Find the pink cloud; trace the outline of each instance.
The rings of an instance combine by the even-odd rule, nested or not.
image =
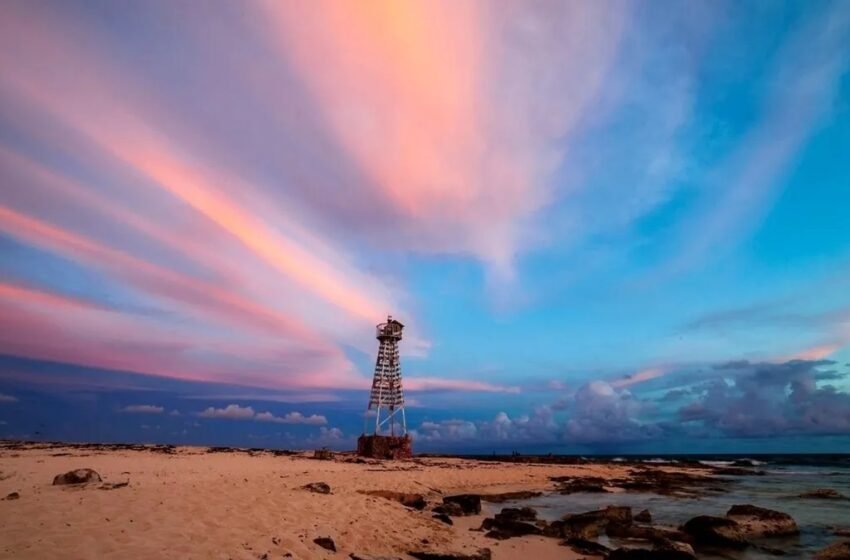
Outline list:
[[[552,197],[547,181],[561,159],[560,143],[569,136],[596,93],[616,51],[625,13],[594,3],[535,4],[433,3],[380,1],[363,5],[264,2],[266,19],[281,54],[289,60],[317,104],[327,127],[341,148],[365,174],[376,197],[389,203],[394,210],[393,241],[409,248],[450,253],[465,252],[476,255],[503,275],[510,275],[514,256],[529,240],[529,217]]]
[[[4,69],[3,84],[21,103],[60,123],[68,133],[62,139],[64,148],[74,135],[88,148],[93,148],[100,159],[93,163],[107,170],[115,169],[115,162],[145,181],[131,197],[162,205],[164,195],[182,203],[201,227],[229,240],[228,250],[236,252],[237,266],[231,266],[224,278],[235,279],[234,288],[251,287],[261,291],[256,298],[274,302],[337,337],[343,337],[347,343],[362,343],[365,337],[359,334],[390,312],[402,311],[395,288],[386,284],[381,276],[362,271],[334,241],[299,223],[297,209],[287,207],[283,199],[264,196],[260,205],[242,194],[260,193],[263,189],[210,157],[200,145],[168,136],[154,123],[171,123],[180,119],[151,95],[140,95],[146,85],[92,46],[91,40],[73,41],[74,36],[86,36],[85,31],[69,22],[58,23],[51,14],[11,8],[4,10],[3,36],[15,46],[6,45],[18,53],[14,61],[0,57]],[[160,232],[158,241],[193,258],[195,249],[179,238],[163,240]],[[123,214],[107,201],[90,203],[91,208],[119,217]],[[149,224],[142,219],[131,219],[127,224],[151,236]],[[207,264],[223,264],[209,250],[201,252]],[[77,194],[66,188],[63,193],[74,200]]]
[[[404,386],[406,390],[417,391],[429,391],[450,390],[476,392],[507,393],[519,393],[521,388],[514,386],[508,386],[486,382],[473,380],[453,379],[429,377],[409,377],[404,379]]]
[[[666,368],[654,367],[641,370],[624,378],[610,382],[611,387],[621,388],[658,378],[669,372]]]

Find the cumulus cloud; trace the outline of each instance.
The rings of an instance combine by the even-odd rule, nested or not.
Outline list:
[[[662,402],[667,402],[679,400],[688,395],[691,391],[684,389],[673,389],[668,391],[667,391],[659,401]]]
[[[275,423],[286,424],[323,425],[327,424],[327,420],[325,416],[315,414],[308,416],[296,411],[290,412],[281,417],[267,411],[263,412],[255,412],[253,408],[249,406],[245,407],[235,404],[231,404],[224,408],[219,408],[209,407],[199,414],[200,417],[209,418],[217,418],[241,420],[250,420]]]
[[[13,403],[18,401],[18,399],[12,395],[0,394],[0,403]]]
[[[309,437],[303,441],[307,446],[318,447],[327,447],[335,449],[341,449],[350,448],[354,443],[354,438],[351,436],[346,436],[340,428],[336,427],[323,427],[319,428],[319,434]]]
[[[343,439],[344,435],[341,429],[334,427],[329,428],[321,427],[320,430],[320,439],[331,440],[335,441]]]
[[[592,446],[646,441],[667,436],[743,437],[803,434],[822,435],[850,434],[850,394],[826,382],[840,381],[849,375],[835,370],[835,363],[827,360],[791,360],[780,363],[729,362],[697,368],[686,368],[666,373],[677,385],[659,397],[650,390],[645,397],[638,393],[639,388],[598,380],[592,381],[562,395],[550,405],[536,406],[530,414],[511,415],[502,411],[490,420],[453,419],[423,422],[413,432],[414,437],[427,442],[517,442],[578,444]]]
[[[660,428],[653,423],[641,423],[639,417],[644,413],[651,411],[651,406],[645,401],[638,398],[629,390],[619,389],[604,381],[594,381],[580,387],[566,403],[564,408],[567,414],[567,419],[563,427],[563,435],[566,440],[581,443],[589,443],[629,441],[648,439],[659,435]]]
[[[163,413],[165,409],[161,406],[153,405],[129,405],[122,408],[121,411],[127,413],[159,414]]]
[[[792,360],[784,363],[752,363],[745,361],[727,363],[717,367],[722,377],[702,385],[697,399],[678,410],[681,421],[698,423],[721,434],[741,437],[801,434],[850,434],[850,394],[840,391],[832,385],[818,385],[823,376],[819,368],[831,366],[835,363],[827,360]],[[835,372],[829,372],[828,379],[835,379]]]
[[[423,422],[417,429],[411,431],[412,437],[425,441],[458,441],[474,439],[478,433],[478,428],[475,423],[467,420],[453,419],[438,422],[428,421]]]
[[[287,424],[326,425],[327,421],[326,416],[314,414],[307,417],[299,412],[291,412],[281,417],[276,416],[270,412],[263,412],[255,414],[254,420],[260,421]]]
[[[541,441],[553,439],[555,425],[551,409],[545,406],[535,407],[530,415],[521,415],[511,418],[507,412],[499,412],[492,420],[475,422],[461,419],[449,419],[436,422],[432,421],[423,422],[418,428],[412,431],[414,437],[428,442],[442,441],[449,442],[472,441]]]
[[[244,419],[250,419],[255,416],[255,412],[252,407],[242,407],[236,404],[231,404],[223,408],[219,408],[209,407],[200,413],[199,416],[206,418]]]

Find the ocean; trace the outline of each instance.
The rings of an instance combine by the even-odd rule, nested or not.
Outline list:
[[[609,458],[605,460],[664,464],[699,463],[712,466],[729,466],[752,465],[753,469],[764,472],[763,476],[721,476],[730,481],[725,492],[712,492],[707,495],[693,498],[673,497],[649,493],[569,494],[551,494],[516,503],[533,507],[538,510],[540,517],[551,521],[569,513],[578,513],[615,505],[632,506],[634,514],[646,508],[652,513],[653,524],[677,526],[698,515],[723,516],[733,504],[750,504],[789,513],[796,521],[800,530],[799,537],[772,539],[765,544],[784,551],[783,559],[809,559],[818,550],[837,540],[847,539],[833,534],[836,529],[850,529],[850,500],[800,498],[799,494],[818,489],[831,489],[850,497],[850,455],[817,456],[773,455],[743,457],[721,456],[649,457]],[[721,556],[699,554],[700,559],[717,559],[752,560],[777,557],[753,548]],[[603,536],[599,542],[613,548],[623,544]]]

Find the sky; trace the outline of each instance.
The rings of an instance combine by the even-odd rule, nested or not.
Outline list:
[[[850,443],[850,4],[842,1],[571,1],[247,2],[6,0],[0,4],[0,438],[171,443],[289,448],[351,448],[371,419],[364,414],[377,348],[375,325],[391,315],[405,324],[401,353],[408,425],[418,450],[451,452],[668,453],[847,452]]]

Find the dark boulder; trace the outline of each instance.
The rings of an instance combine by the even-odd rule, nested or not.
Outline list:
[[[690,544],[676,540],[665,539],[654,539],[654,551],[657,553],[675,553],[676,555],[669,556],[671,558],[681,558],[684,560],[696,560],[695,552]],[[667,558],[668,556],[663,556],[663,558]]]
[[[564,537],[569,538],[591,539],[597,536],[602,528],[612,524],[624,527],[630,527],[632,523],[631,507],[619,506],[609,506],[604,509],[575,514],[567,514],[562,519],[563,525],[562,529]]]
[[[785,513],[747,504],[748,505],[733,505],[727,513],[727,517],[737,522],[741,533],[746,538],[752,538],[782,536],[787,536],[799,534],[799,530],[795,521],[791,516]]]
[[[492,556],[491,552],[489,548],[483,548],[472,554],[423,551],[413,551],[407,553],[418,560],[491,560]]]
[[[704,493],[706,486],[717,484],[720,480],[714,477],[683,472],[669,472],[658,469],[641,468],[632,470],[629,478],[612,481],[611,485],[619,487],[629,491],[648,492],[664,495],[691,496],[698,496]]]
[[[496,494],[483,494],[479,496],[482,501],[493,503],[502,503],[507,501],[522,500],[528,499],[541,496],[543,492],[531,491],[517,491],[513,492],[508,492]]]
[[[797,497],[809,499],[831,499],[844,500],[848,497],[833,489],[818,489],[810,491],[801,494]]]
[[[481,510],[481,499],[479,495],[473,494],[461,494],[459,495],[447,496],[443,498],[443,503],[447,504],[451,503],[460,506],[461,516],[474,515],[480,514]]]
[[[564,530],[564,522],[561,520],[557,520],[550,523],[542,522],[537,522],[541,528],[543,536],[554,538],[565,538],[567,536]]]
[[[596,556],[607,556],[612,550],[606,546],[591,540],[575,538],[570,538],[559,544],[569,547],[578,554]]]
[[[419,510],[426,508],[427,503],[423,495],[414,493],[407,493],[379,490],[367,491],[361,492],[367,495],[380,497],[401,503],[403,506]]]
[[[553,477],[552,480],[558,483],[557,491],[561,494],[584,493],[606,493],[609,491],[605,488],[606,480],[598,477],[587,477],[583,478],[565,477]]]
[[[523,521],[517,521],[506,519],[486,519],[482,526],[483,529],[487,529],[486,537],[501,540],[516,537],[530,535],[543,535],[543,530],[539,527]]]
[[[62,474],[55,476],[52,485],[70,485],[85,484],[95,482],[101,482],[101,477],[96,471],[86,468],[78,469]]]
[[[16,500],[20,499],[20,494],[17,492],[12,492],[2,499],[5,501],[9,501]]]
[[[598,537],[601,527],[604,522],[604,518],[600,517],[599,512],[588,512],[588,513],[568,515],[561,520],[561,529],[562,535],[566,538],[591,539]]]
[[[763,476],[766,474],[764,471],[737,467],[719,467],[712,470],[713,474],[725,476]]]
[[[651,549],[633,548],[618,548],[608,555],[608,560],[695,560],[695,555],[686,551],[678,550],[660,550],[656,548]]]
[[[850,540],[840,541],[832,544],[817,552],[814,556],[814,560],[850,560]]]
[[[314,450],[313,458],[319,460],[333,460],[335,456],[334,453],[326,448]]]
[[[450,516],[444,513],[436,513],[431,517],[449,525],[453,525],[453,522]]]
[[[832,528],[832,533],[837,536],[846,537],[850,537],[850,528]]]
[[[610,522],[612,522],[629,525],[633,522],[631,507],[623,506],[609,506],[602,510],[601,509],[602,516]]]
[[[631,539],[651,541],[666,540],[677,541],[687,541],[691,540],[687,534],[677,529],[658,526],[634,525],[626,525],[619,523],[610,522],[606,527],[606,534],[611,537],[623,539]]]
[[[459,504],[452,502],[437,505],[431,511],[438,514],[444,514],[457,517],[459,516],[463,516],[464,514],[462,507]]]
[[[651,513],[646,508],[634,516],[633,521],[640,523],[652,523],[652,518]]]
[[[741,549],[746,548],[749,544],[742,534],[738,524],[734,519],[704,515],[693,518],[684,524],[682,528],[684,532],[691,536],[696,544],[700,546]]]
[[[330,486],[324,482],[313,482],[305,485],[300,488],[307,490],[311,492],[322,494],[330,494],[331,492]]]
[[[535,521],[537,518],[537,511],[530,507],[524,507],[520,508],[503,508],[501,512],[495,515],[495,520],[524,521]]]
[[[335,543],[330,537],[319,537],[314,539],[313,538],[313,542],[320,547],[333,552],[336,552],[336,548]]]

